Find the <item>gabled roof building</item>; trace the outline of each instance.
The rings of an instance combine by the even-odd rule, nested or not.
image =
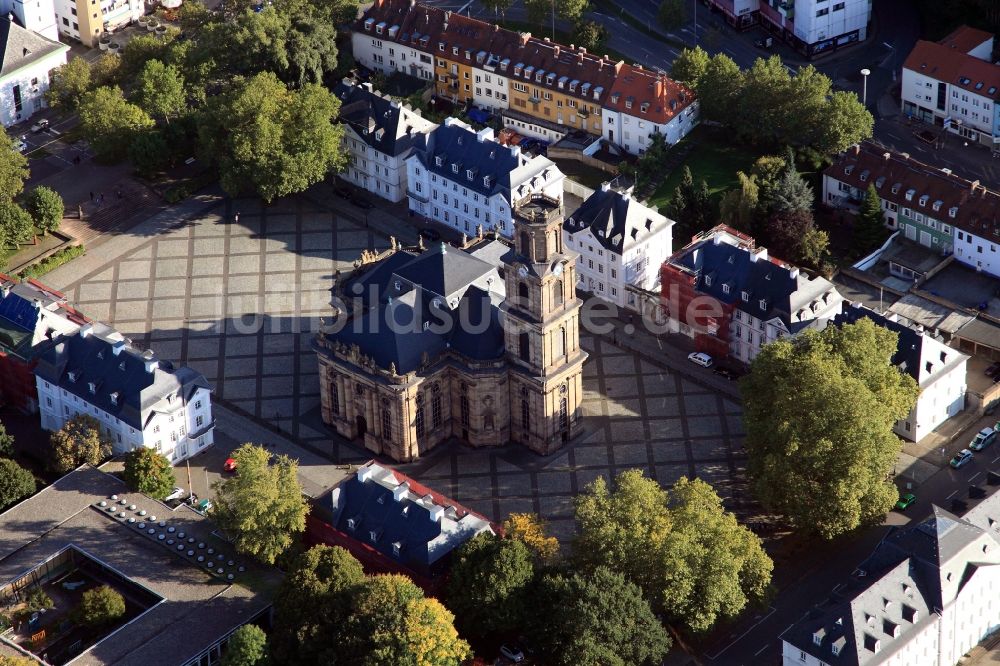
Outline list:
[[[46,105],[44,94],[48,89],[50,71],[64,64],[70,47],[66,45],[25,28],[10,19],[6,12],[0,19],[0,125],[7,127],[26,120]]]
[[[668,318],[680,332],[693,337],[699,350],[721,357],[728,356],[743,363],[749,363],[759,352],[762,345],[786,336],[794,336],[809,328],[822,329],[842,310],[843,299],[832,283],[820,276],[810,276],[797,267],[770,256],[766,248],[756,246],[753,238],[721,225],[694,237],[693,241],[669,258],[661,268],[661,291]]]
[[[879,664],[954,664],[983,638],[1000,627],[1000,610],[994,602],[1000,591],[999,495],[995,493],[961,517],[935,506],[931,517],[918,524],[893,528],[869,558],[861,564],[849,580],[835,586],[835,594],[781,634],[783,664],[815,666],[865,666]]]
[[[435,124],[421,117],[420,113],[373,90],[370,83],[356,84],[345,79],[332,90],[341,102],[340,120],[345,126],[344,145],[350,156],[350,163],[340,176],[349,182],[391,202],[400,202],[406,197],[407,181],[406,159],[425,144],[426,134],[435,128]]]
[[[120,454],[139,447],[154,448],[175,464],[202,451],[214,442],[210,386],[202,375],[187,367],[174,368],[170,362],[158,359],[153,352],[136,349],[118,332],[101,323],[87,323],[73,334],[60,338],[40,358],[35,370],[42,428],[56,431],[69,419],[79,414],[87,414],[98,420],[105,435],[111,440],[114,454]]]
[[[578,287],[610,302],[635,309],[637,305],[635,295],[628,290],[628,286],[649,291],[659,291],[660,265],[672,254],[672,230],[674,222],[650,207],[634,198],[632,188],[622,191],[615,190],[606,182],[588,197],[563,223],[564,245],[578,253],[577,266],[579,279]]]

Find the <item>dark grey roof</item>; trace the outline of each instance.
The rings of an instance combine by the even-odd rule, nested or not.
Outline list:
[[[414,127],[407,118],[412,112],[405,111],[399,102],[385,97],[363,85],[355,85],[342,80],[332,91],[341,101],[340,120],[353,128],[360,138],[377,151],[394,156],[404,156],[414,148],[423,146],[426,136]]]
[[[564,222],[563,228],[571,234],[589,227],[597,241],[606,249],[620,254],[629,240],[636,242],[644,240],[646,236],[661,230],[664,225],[659,222],[660,215],[637,201],[631,196],[631,192],[620,192],[612,189],[606,184],[592,193]],[[667,220],[668,224],[673,225],[672,221]]]
[[[60,50],[69,50],[66,46],[48,39],[34,32],[23,28],[5,17],[0,19],[0,77],[4,76]]]
[[[924,335],[900,323],[889,319],[867,308],[861,307],[847,307],[832,320],[835,325],[852,324],[864,318],[870,319],[878,325],[897,333],[898,337],[897,351],[892,357],[891,362],[919,382],[922,348]]]
[[[150,352],[143,352],[131,346],[117,332],[103,324],[85,325],[73,335],[63,337],[43,353],[35,370],[36,375],[110,414],[137,429],[143,429],[153,410],[172,411],[171,401],[176,395],[183,399],[173,404],[180,407],[196,388],[211,389],[203,375],[187,367],[175,368],[169,362],[159,360]]]

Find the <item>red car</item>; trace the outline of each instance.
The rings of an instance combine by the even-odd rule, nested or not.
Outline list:
[[[235,472],[237,468],[237,463],[235,459],[231,457],[226,459],[223,468],[223,472]]]

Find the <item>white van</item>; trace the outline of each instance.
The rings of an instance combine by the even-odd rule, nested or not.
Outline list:
[[[707,368],[712,366],[714,362],[711,356],[702,352],[694,352],[688,355],[688,360],[703,367]]]

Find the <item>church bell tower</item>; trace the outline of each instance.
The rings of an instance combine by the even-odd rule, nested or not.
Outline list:
[[[545,455],[553,452],[578,433],[581,425],[582,367],[587,355],[579,346],[579,313],[581,302],[576,296],[576,253],[564,250],[562,231],[563,218],[560,201],[536,194],[516,204],[514,214],[514,249],[504,257],[506,296],[502,309],[506,351],[510,368],[511,438],[524,444],[537,453]]]

